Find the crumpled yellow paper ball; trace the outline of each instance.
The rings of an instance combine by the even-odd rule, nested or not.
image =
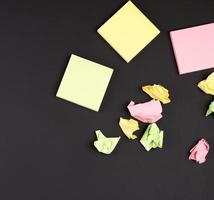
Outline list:
[[[133,134],[135,131],[139,130],[139,126],[137,121],[132,119],[125,119],[121,117],[120,118],[119,125],[121,128],[124,134],[130,139],[132,139],[132,140],[137,138],[137,136]]]
[[[214,72],[210,74],[207,78],[208,79],[203,80],[198,83],[198,87],[207,94],[209,94],[214,95]]]
[[[156,84],[152,85],[150,85],[142,86],[142,90],[146,93],[152,98],[160,101],[164,104],[170,103],[171,101],[169,97],[169,91],[164,87],[160,85]]]

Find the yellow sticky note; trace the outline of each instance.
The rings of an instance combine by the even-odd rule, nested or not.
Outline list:
[[[144,14],[130,1],[129,1],[117,12],[106,22],[98,29],[98,33],[109,43],[126,62],[129,62],[133,58],[146,46],[157,36],[160,32]]]
[[[104,66],[72,54],[70,59],[62,80],[58,90],[56,96],[69,101],[85,107],[93,110],[98,111],[100,107],[103,98],[111,77],[113,72],[113,69]]]
[[[169,97],[169,91],[167,89],[160,85],[155,84],[153,85],[147,85],[142,87],[142,90],[146,93],[151,97],[154,99],[158,100],[162,102],[164,104],[170,103],[171,101]]]
[[[136,132],[134,131],[139,130],[139,126],[137,121],[132,119],[128,120],[126,119],[120,118],[119,125],[126,136],[130,139],[135,139],[138,137],[132,133],[134,132]]]
[[[214,95],[214,72],[212,73],[208,76],[206,80],[201,81],[198,83],[198,87],[207,94],[209,94]]]

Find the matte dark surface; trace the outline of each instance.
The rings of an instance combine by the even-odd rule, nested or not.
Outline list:
[[[127,1],[121,0],[95,0],[85,1],[63,0],[58,1],[54,0],[9,0],[0,2],[0,85],[1,89],[0,130],[0,200],[62,200],[81,199],[108,200],[112,199],[187,200],[209,200],[213,198],[214,169],[214,120],[213,115],[205,119],[204,115],[207,107],[212,97],[201,92],[196,86],[199,81],[205,78],[213,69],[179,76],[177,70],[169,38],[168,31],[207,23],[214,22],[214,0],[143,0],[137,0],[133,1],[161,31],[161,34],[128,64],[96,33],[96,29],[101,25]],[[73,53],[108,66],[115,70],[99,113],[92,111],[54,97],[70,56]],[[165,85],[171,92],[172,103],[163,106],[164,116],[158,123],[159,127],[165,131],[164,148],[155,150],[147,153],[141,145],[138,140],[130,141],[123,135],[118,125],[119,116],[129,117],[126,107],[129,101],[143,102],[151,99],[141,91],[141,84],[159,83]],[[95,129],[101,129],[107,136],[115,136],[122,135],[122,139],[114,152],[109,156],[102,155],[93,148],[94,133]],[[205,137],[211,145],[206,164],[200,165],[188,160],[188,151],[201,137]],[[138,135],[142,136],[142,131],[138,131]],[[141,125],[143,130],[147,126]]]

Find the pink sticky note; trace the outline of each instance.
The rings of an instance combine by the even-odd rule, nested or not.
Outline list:
[[[194,160],[200,164],[204,163],[206,160],[206,155],[208,154],[209,150],[209,145],[205,139],[201,139],[190,151],[189,161],[190,160]]]
[[[214,50],[214,23],[209,23],[211,24],[202,25],[184,29],[173,31],[170,32],[170,35],[173,48],[178,68],[179,74],[182,74],[197,71],[206,69],[214,67],[214,54],[213,56]]]
[[[133,117],[145,123],[153,123],[157,121],[161,118],[162,118],[162,107],[160,102],[156,100],[152,100],[150,101],[145,103],[135,104],[132,100],[127,107],[132,117]]]

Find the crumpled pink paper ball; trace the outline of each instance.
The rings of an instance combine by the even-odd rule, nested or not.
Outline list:
[[[194,160],[200,164],[204,163],[206,160],[206,155],[208,154],[209,150],[209,146],[208,142],[204,139],[200,139],[202,140],[199,140],[197,144],[190,150],[190,153],[189,160]]]
[[[145,123],[154,123],[158,121],[158,120],[162,118],[162,108],[161,103],[157,100],[151,100],[151,101],[144,103],[135,104],[132,100],[127,107],[132,117],[133,117]]]

